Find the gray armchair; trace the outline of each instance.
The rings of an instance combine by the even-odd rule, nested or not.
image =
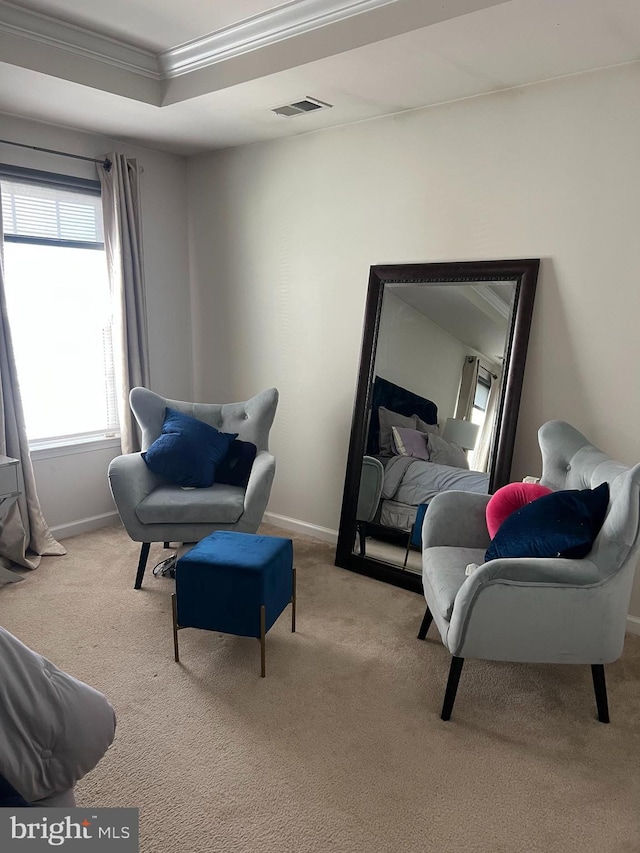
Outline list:
[[[543,464],[541,483],[554,490],[594,488],[606,481],[610,488],[610,501],[605,521],[590,553],[583,559],[549,558],[501,558],[484,563],[484,553],[490,542],[484,514],[490,496],[458,492],[439,493],[430,503],[423,524],[423,586],[427,607],[417,638],[424,640],[433,619],[452,658],[441,718],[450,719],[464,658],[520,662],[591,664],[599,721],[609,722],[604,666],[620,657],[623,647],[628,607],[636,564],[639,556],[640,465],[629,468],[609,458],[569,424],[554,420],[543,425],[538,432]],[[467,564],[479,565],[468,577],[464,572]]]
[[[97,765],[114,739],[116,724],[114,709],[103,694],[61,670],[50,661],[29,648],[6,630],[0,627],[0,789],[9,794],[9,786],[29,803],[37,807],[73,808],[76,804],[74,790],[77,781]]]
[[[257,452],[246,488],[216,483],[206,488],[186,489],[168,482],[150,470],[139,452],[120,456],[111,461],[108,474],[114,500],[125,529],[132,540],[142,543],[134,588],[141,589],[151,542],[196,542],[216,530],[232,530],[251,533],[257,532],[267,505],[275,472],[275,460],[268,450],[268,439],[278,403],[278,391],[274,388],[263,391],[245,402],[222,404],[193,403],[168,399],[139,386],[130,392],[130,405],[142,432],[142,451],[146,450],[161,433],[166,406],[196,418],[226,433],[238,433],[238,439],[256,444]]]

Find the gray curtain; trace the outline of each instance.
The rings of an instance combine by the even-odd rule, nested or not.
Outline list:
[[[22,494],[10,508],[4,517],[0,517],[0,584],[23,579],[10,568],[21,567],[35,570],[39,564],[42,555],[66,555],[66,549],[54,538],[43,516],[38,498],[29,447],[8,319],[4,282],[4,272],[1,209],[0,204],[0,454],[19,460],[22,474]]]
[[[470,356],[466,356],[463,366],[460,387],[454,416],[456,419],[471,420],[471,416],[475,397],[480,361],[478,357]]]
[[[99,167],[105,238],[105,247],[114,306],[113,343],[117,401],[123,453],[131,453],[140,449],[140,434],[129,405],[129,392],[135,386],[149,387],[148,340],[144,280],[141,219],[139,184],[139,168],[136,160],[127,158],[121,154],[112,153],[106,156],[111,168]]]

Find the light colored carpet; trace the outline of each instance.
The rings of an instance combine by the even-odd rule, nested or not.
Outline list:
[[[333,548],[305,537],[294,536],[299,595],[298,632],[292,635],[288,610],[267,636],[267,678],[259,678],[259,642],[192,629],[180,632],[182,664],[173,662],[170,599],[173,581],[147,575],[142,592],[132,590],[138,549],[120,529],[112,528],[66,540],[68,556],[48,558],[22,582],[0,589],[0,621],[10,631],[63,668],[105,692],[116,708],[118,726],[115,743],[100,764],[77,787],[79,805],[138,806],[141,818],[141,850],[166,853],[431,853],[549,853],[629,853],[640,850],[640,637],[628,637],[623,659],[608,668],[611,725],[597,723],[589,668],[466,662],[451,723],[438,719],[450,660],[432,627],[426,644],[415,639],[424,608],[421,596],[333,567]],[[166,555],[161,546],[152,546],[150,566]]]

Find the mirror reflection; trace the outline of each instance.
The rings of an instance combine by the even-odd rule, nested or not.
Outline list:
[[[509,481],[530,327],[540,259],[519,259],[377,265],[370,268],[360,359],[335,564],[419,592],[421,591],[421,525],[429,502],[440,492],[458,489],[489,494]]]
[[[490,467],[495,446],[506,353],[516,289],[516,281],[474,282],[385,283],[366,416],[365,450],[360,475],[354,553],[384,562],[409,572],[421,573],[420,534],[425,508],[436,493],[451,489],[488,493],[490,484]]]

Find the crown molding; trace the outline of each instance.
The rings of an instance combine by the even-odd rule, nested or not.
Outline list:
[[[205,36],[177,46],[159,54],[158,59],[159,67],[164,78],[170,78],[189,73],[301,34],[398,2],[397,0],[320,0],[291,0],[291,2],[239,22]]]
[[[92,60],[102,62],[126,71],[157,80],[162,80],[162,75],[159,70],[157,57],[154,53],[127,44],[79,26],[67,23],[46,15],[19,7],[5,0],[0,0],[0,32],[23,38]]]
[[[396,0],[291,0],[283,5],[157,54],[131,45],[80,26],[64,22],[48,15],[25,9],[5,0],[0,0],[0,32],[17,36],[160,81],[189,73],[249,52],[400,1]]]
[[[495,294],[491,290],[487,288],[480,289],[477,285],[471,285],[471,290],[482,300],[487,303],[499,314],[506,319],[509,315],[511,311],[511,306],[506,303]],[[483,284],[488,285],[492,284],[492,282],[483,282]],[[506,282],[506,284],[510,284],[513,282]]]

